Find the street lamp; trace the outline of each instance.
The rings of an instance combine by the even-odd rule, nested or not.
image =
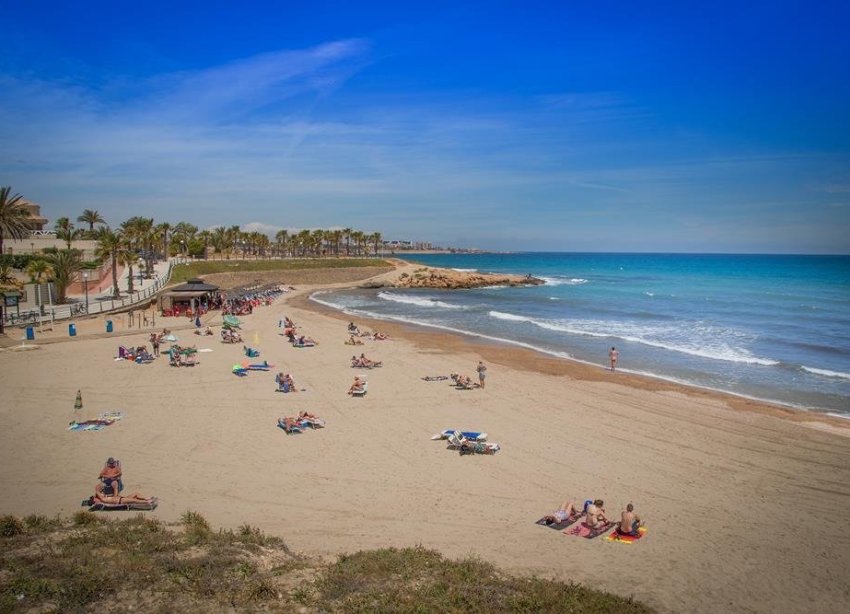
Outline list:
[[[85,308],[87,314],[89,309],[88,288],[88,281],[89,275],[88,271],[83,271],[83,277],[85,293]]]

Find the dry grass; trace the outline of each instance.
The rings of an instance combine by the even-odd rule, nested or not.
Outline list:
[[[200,611],[409,612],[648,612],[644,605],[573,584],[506,576],[487,563],[471,558],[455,561],[445,560],[439,553],[421,548],[387,549],[346,555],[329,565],[294,555],[281,539],[264,535],[259,529],[244,524],[237,531],[214,530],[200,514],[187,510],[179,526],[170,527],[140,514],[120,521],[82,511],[67,519],[32,516],[22,519],[5,515],[0,520],[0,611],[126,611],[130,607],[148,612]]]

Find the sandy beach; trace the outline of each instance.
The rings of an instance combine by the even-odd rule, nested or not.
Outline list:
[[[0,350],[3,431],[0,440],[1,514],[72,514],[92,491],[98,473],[108,455],[121,459],[127,491],[159,496],[161,504],[151,515],[174,522],[187,510],[198,511],[215,526],[235,527],[247,523],[284,538],[290,547],[313,557],[387,546],[425,545],[453,557],[474,554],[511,572],[576,581],[641,600],[662,611],[845,612],[850,606],[850,428],[844,421],[558,360],[523,350],[421,328],[357,319],[358,326],[390,334],[391,340],[345,346],[347,317],[308,300],[310,293],[329,284],[344,285],[352,279],[316,279],[305,275],[292,283],[297,290],[243,318],[243,338],[276,368],[237,379],[230,366],[243,360],[242,346],[219,343],[216,313],[206,319],[217,330],[214,337],[195,337],[185,319],[156,318],[156,327],[173,329],[181,342],[202,348],[196,368],[172,368],[164,358],[145,366],[115,359],[118,345],[145,343],[149,330],[128,330],[121,317],[115,334],[105,335],[101,319],[81,321],[75,339],[59,330],[36,339],[39,350]],[[574,537],[534,524],[566,499],[602,498],[611,516],[632,501],[648,526],[646,538],[632,545]],[[494,455],[461,456],[430,436],[447,428],[486,431],[503,449]],[[118,410],[123,418],[99,432],[68,432],[77,389],[83,392],[83,419]],[[304,409],[327,421],[324,429],[287,437],[276,425],[277,418]],[[479,359],[488,365],[487,389],[457,390],[446,381],[424,381],[420,378],[459,372],[474,376]],[[281,335],[277,323],[285,314],[320,344],[315,348],[293,349]],[[362,352],[384,366],[366,372],[349,368],[350,355]],[[275,393],[274,373],[291,372],[299,392]],[[354,376],[365,374],[370,386],[365,398],[345,394]]]

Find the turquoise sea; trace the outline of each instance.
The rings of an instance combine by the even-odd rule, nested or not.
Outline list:
[[[611,345],[620,350],[619,368],[627,371],[788,405],[850,417],[850,256],[545,253],[415,255],[406,259],[428,265],[485,272],[529,274],[546,280],[545,286],[514,288],[507,287],[454,291],[386,289],[325,292],[313,298],[351,314],[394,320],[461,332],[531,348],[556,356],[604,366]]]

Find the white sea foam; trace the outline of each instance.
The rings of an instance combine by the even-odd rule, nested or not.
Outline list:
[[[429,308],[458,309],[458,310],[467,309],[465,306],[451,304],[431,297],[426,297],[401,295],[382,291],[377,294],[378,298],[389,301]]]
[[[453,270],[459,272],[478,272],[478,269],[474,268],[453,268],[449,270]]]
[[[587,279],[577,278],[551,277],[540,277],[545,283],[545,285],[555,286],[562,285],[581,285],[589,282]]]
[[[757,357],[744,348],[732,346],[718,338],[718,332],[709,327],[701,330],[699,326],[689,325],[686,331],[676,327],[653,326],[601,320],[540,320],[525,316],[490,310],[489,315],[494,318],[508,321],[525,322],[547,330],[582,336],[602,338],[615,338],[648,346],[714,360],[766,366],[778,365],[778,361]],[[684,332],[690,338],[681,340]],[[692,337],[695,332],[699,335],[696,339]]]
[[[846,379],[850,380],[850,373],[832,371],[830,370],[814,368],[810,367],[802,366],[802,370],[814,374],[833,378]]]

